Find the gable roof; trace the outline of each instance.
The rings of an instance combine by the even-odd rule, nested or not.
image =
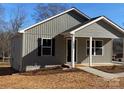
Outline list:
[[[119,26],[110,20],[106,17],[104,16],[99,16],[101,17],[97,17],[90,20],[86,22],[81,26],[80,27],[75,29],[75,30],[69,32],[72,34],[73,34],[78,31],[92,24],[101,20],[104,20],[117,29],[124,34],[124,29],[123,29]]]
[[[19,33],[23,33],[27,30],[33,27],[48,21],[59,16],[60,16],[73,10],[85,17],[85,18],[90,19],[90,17],[81,12],[77,9],[76,8],[73,8],[69,9],[65,11],[55,15],[51,17],[37,23],[28,27],[24,29],[19,31]]]

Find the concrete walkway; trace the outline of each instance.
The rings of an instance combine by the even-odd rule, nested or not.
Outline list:
[[[113,74],[111,73],[104,72],[100,70],[89,67],[76,67],[78,68],[92,74],[102,77],[106,79],[111,79],[120,77],[124,77],[124,72],[120,73]]]

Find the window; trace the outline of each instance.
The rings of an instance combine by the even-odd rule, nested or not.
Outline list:
[[[102,41],[96,41],[95,44],[96,44],[94,50],[95,48],[95,55],[102,55]]]
[[[37,42],[38,46],[38,51],[37,52],[38,56],[45,55],[55,56],[55,38],[51,39],[46,39],[38,38]]]
[[[50,39],[43,39],[42,54],[43,55],[51,55],[52,53],[52,40]]]
[[[102,48],[103,44],[103,41],[97,40],[93,40],[92,43],[92,55],[95,55],[93,56],[98,55],[102,55],[103,53],[103,46]],[[89,55],[89,53],[90,47],[88,46],[90,46],[89,41],[88,39],[87,41],[87,46],[86,44],[87,48],[87,55]]]

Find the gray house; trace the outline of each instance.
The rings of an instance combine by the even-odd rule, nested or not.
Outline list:
[[[25,29],[18,32],[16,36],[12,38],[11,43],[11,54],[12,52],[11,59],[11,66],[15,69],[20,71],[24,71],[36,69],[50,65],[59,65],[65,63],[72,65],[72,67],[75,67],[75,64],[86,64],[89,66],[91,66],[95,64],[104,64],[106,65],[112,63],[112,40],[115,38],[120,38],[124,37],[124,30],[107,18],[103,16],[100,16],[95,18],[91,18],[86,15],[78,10],[74,8],[65,11],[61,13],[42,21],[31,26]]]

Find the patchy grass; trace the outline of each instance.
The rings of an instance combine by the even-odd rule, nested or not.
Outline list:
[[[72,73],[75,72],[82,72],[82,70],[76,69],[72,69],[62,70],[62,68],[60,67],[52,67],[48,68],[42,68],[38,70],[31,71],[23,72],[25,73],[20,73],[20,75],[31,76],[32,76],[36,75],[34,76],[38,75],[42,75],[55,74],[60,74],[61,73],[62,74],[72,72]]]
[[[59,88],[64,89],[62,88],[71,89],[75,88],[77,89],[82,88],[80,89],[89,88],[124,88],[124,84],[121,83],[121,86],[113,86],[115,87],[109,86],[109,81],[107,81],[102,78],[88,73],[78,69],[62,70],[62,68],[58,67],[56,68],[43,68],[39,70],[31,71],[20,73],[18,73],[11,75],[0,76],[0,88],[32,88],[57,88],[57,89]],[[121,78],[122,82],[124,79],[124,78]],[[9,68],[8,71],[10,70]]]
[[[39,70],[27,72],[13,75],[4,76],[0,76],[0,88],[108,88],[107,81],[103,81],[103,79],[94,75],[87,73],[77,69],[67,70],[69,71],[64,71],[61,69],[52,69],[54,70],[50,69],[52,70]]]
[[[65,72],[67,71],[62,72],[61,70],[43,71],[39,72],[40,71],[36,72],[39,74],[34,73],[36,74],[29,74],[31,73],[26,74],[22,73],[24,74],[18,74],[5,76],[1,76],[0,79],[0,88],[108,88],[107,83],[108,83],[107,81],[103,81],[103,79],[99,77],[95,76],[85,72],[84,72],[76,69],[72,71],[69,71]],[[51,73],[52,71],[52,75]]]
[[[119,73],[124,72],[124,66],[119,65],[116,65],[112,66],[100,66],[92,67],[98,69],[105,72],[112,73]]]

